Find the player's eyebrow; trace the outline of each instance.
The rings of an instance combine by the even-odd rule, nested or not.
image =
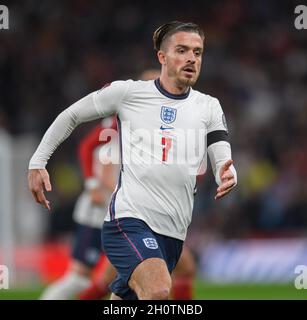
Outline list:
[[[190,47],[182,44],[177,44],[175,48],[177,49],[178,48],[182,48],[186,50],[190,49]],[[195,50],[200,50],[198,51],[203,52],[203,48],[201,47],[196,47],[192,49]]]

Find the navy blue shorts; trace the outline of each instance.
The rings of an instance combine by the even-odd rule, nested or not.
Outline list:
[[[105,252],[110,261],[117,270],[118,273],[116,279],[111,283],[110,288],[113,293],[125,300],[133,300],[137,299],[135,292],[128,286],[128,282],[132,273],[139,263],[146,259],[156,257],[165,260],[170,274],[175,267],[180,256],[182,249],[183,241],[173,238],[158,234],[151,230],[147,224],[141,220],[134,218],[120,218],[108,222],[104,222],[102,230],[102,241]]]
[[[73,241],[72,257],[77,260],[89,267],[94,267],[98,262],[103,252],[102,250],[101,237],[101,229],[87,226],[83,225],[77,223],[76,226],[74,242]]]

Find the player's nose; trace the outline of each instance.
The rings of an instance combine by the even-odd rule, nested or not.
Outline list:
[[[188,54],[187,59],[187,63],[194,64],[195,64],[196,60],[196,59],[195,55],[193,51],[189,51]]]

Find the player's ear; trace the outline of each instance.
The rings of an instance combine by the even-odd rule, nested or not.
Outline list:
[[[166,63],[166,59],[164,51],[160,50],[157,52],[157,56],[159,61],[161,65],[165,65]]]

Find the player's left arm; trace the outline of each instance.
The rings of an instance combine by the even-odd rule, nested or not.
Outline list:
[[[233,161],[231,155],[231,148],[229,143],[225,141],[221,140],[213,144],[208,147],[208,152],[210,160],[215,177],[216,183],[218,184],[217,193],[215,197],[216,200],[221,198],[227,194],[236,186],[237,182],[237,174],[235,169],[233,165]]]
[[[231,147],[229,142],[228,131],[224,113],[217,99],[213,98],[210,105],[211,107],[211,119],[210,124],[208,130],[207,139],[207,143],[208,153],[215,178],[217,185],[218,183],[217,193],[215,197],[216,200],[221,198],[227,194],[236,186],[237,182],[237,174],[233,164],[232,156],[231,151]]]

